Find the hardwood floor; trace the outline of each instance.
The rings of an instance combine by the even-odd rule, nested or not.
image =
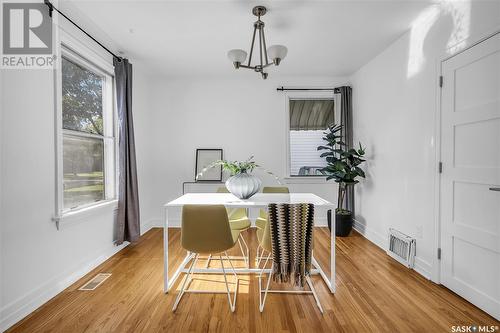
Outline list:
[[[355,232],[349,238],[337,238],[337,291],[335,295],[331,295],[319,277],[312,278],[325,311],[321,316],[311,295],[270,294],[263,314],[259,313],[257,276],[240,276],[240,286],[235,314],[230,312],[225,294],[185,294],[175,314],[171,309],[180,286],[181,278],[168,295],[163,293],[162,229],[155,228],[143,235],[138,243],[127,247],[13,327],[9,332],[204,332],[209,331],[242,332],[451,332],[452,325],[500,325],[496,320],[442,286],[436,285],[392,260],[380,249]],[[317,227],[315,247],[315,255],[320,263],[326,263],[329,243],[327,229]],[[79,287],[98,272],[109,272],[113,275],[94,291],[77,291]],[[178,247],[180,233],[178,229],[171,229],[169,236],[172,265],[179,262],[185,254]],[[224,288],[222,283],[206,281],[206,279],[216,279],[221,282],[221,277],[216,275],[200,275],[191,288]],[[254,256],[256,242],[254,230],[245,235]],[[229,255],[239,255],[236,250]]]

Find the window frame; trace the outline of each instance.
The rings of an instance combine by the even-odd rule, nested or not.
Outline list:
[[[101,206],[116,203],[118,192],[118,118],[117,114],[114,69],[112,63],[63,30],[60,30],[60,42],[57,54],[57,66],[55,72],[55,124],[56,177],[56,211],[54,220],[58,221],[63,218]],[[63,138],[66,135],[84,138],[97,138],[103,140],[104,185],[105,199],[68,209],[64,209],[64,197]],[[96,74],[103,77],[103,113],[104,131],[103,136],[95,134],[71,130],[63,128],[62,113],[62,61],[63,57],[80,66],[91,71]]]
[[[340,117],[340,94],[336,94],[332,91],[293,91],[285,94],[285,142],[286,146],[285,153],[286,154],[284,172],[286,179],[300,180],[315,179],[324,180],[327,176],[319,175],[311,175],[305,176],[295,175],[291,175],[291,163],[290,140],[290,100],[307,100],[330,99],[334,101],[334,120],[337,121]]]

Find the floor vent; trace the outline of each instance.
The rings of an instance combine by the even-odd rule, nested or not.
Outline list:
[[[416,240],[404,234],[397,230],[390,228],[389,233],[388,255],[390,256],[402,264],[409,268],[413,268],[414,266],[416,247]]]
[[[100,285],[108,278],[111,276],[111,273],[100,273],[86,283],[81,287],[77,290],[83,290],[85,291],[94,290]]]

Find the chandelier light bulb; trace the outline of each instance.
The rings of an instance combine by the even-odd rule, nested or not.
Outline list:
[[[288,51],[286,47],[282,45],[271,45],[267,50],[268,56],[271,58],[275,65],[279,65],[279,64],[286,56]]]
[[[238,49],[231,49],[227,54],[228,58],[232,61],[235,67],[235,68],[239,68],[239,65],[245,61],[247,56],[247,54],[244,50]]]

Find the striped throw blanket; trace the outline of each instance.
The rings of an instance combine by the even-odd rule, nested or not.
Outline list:
[[[272,275],[274,282],[289,283],[295,286],[303,287],[305,282],[305,277],[310,274],[312,253],[314,214],[314,204],[300,203],[298,204],[269,204],[268,209],[268,215],[272,247],[273,270]]]

